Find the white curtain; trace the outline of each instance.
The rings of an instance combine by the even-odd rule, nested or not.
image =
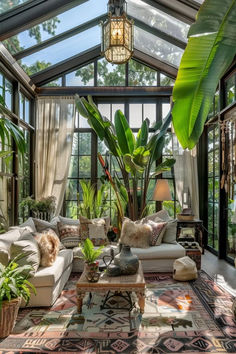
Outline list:
[[[178,200],[182,208],[191,208],[195,217],[195,218],[199,218],[199,196],[198,179],[197,156],[197,152],[196,147],[191,150],[183,150],[179,143],[177,138],[172,128],[173,157],[177,160],[174,166],[175,181],[176,185],[176,191]]]
[[[73,138],[75,119],[75,105],[73,97],[41,97],[37,100],[36,121],[36,199],[51,196],[56,196],[56,215],[58,215],[61,209],[63,201],[69,169]]]

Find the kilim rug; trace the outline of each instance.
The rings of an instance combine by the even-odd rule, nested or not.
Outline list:
[[[0,342],[0,353],[21,353],[25,352],[36,353],[101,353],[105,354],[128,353],[198,353],[206,352],[211,353],[236,353],[236,326],[231,309],[233,297],[213,281],[205,272],[201,271],[197,280],[190,282],[178,282],[173,280],[171,274],[144,274],[147,283],[145,312],[142,316],[135,307],[130,314],[125,310],[111,308],[119,304],[122,308],[124,300],[120,298],[111,298],[108,309],[100,310],[102,298],[96,294],[89,298],[85,298],[82,314],[78,314],[76,308],[76,301],[75,286],[78,275],[72,274],[60,297],[52,308],[34,308],[20,310],[17,322],[13,334]]]

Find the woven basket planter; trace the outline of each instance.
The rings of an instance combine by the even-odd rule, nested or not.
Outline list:
[[[11,333],[13,328],[15,324],[18,313],[19,307],[21,302],[21,298],[17,298],[10,301],[3,301],[1,310],[0,311],[0,338],[2,338],[6,337]]]

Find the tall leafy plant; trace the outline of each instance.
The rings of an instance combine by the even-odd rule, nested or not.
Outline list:
[[[207,118],[219,80],[230,65],[236,53],[236,0],[205,0],[198,13],[196,22],[190,28],[188,35],[189,40],[181,61],[173,92],[173,97],[174,105],[172,113],[175,132],[183,148],[187,148],[192,149],[198,141],[204,128],[204,124]]]
[[[138,219],[142,214],[146,206],[147,200],[147,193],[150,179],[156,175],[170,169],[176,160],[172,159],[167,159],[154,168],[154,172],[151,173],[154,163],[161,158],[163,148],[165,144],[165,134],[171,121],[171,113],[169,113],[163,122],[158,124],[153,128],[154,132],[150,137],[149,132],[149,120],[146,118],[138,132],[136,139],[130,128],[126,118],[120,110],[116,111],[115,116],[115,124],[113,125],[107,118],[102,116],[97,107],[89,95],[87,100],[76,95],[76,105],[81,115],[87,118],[89,124],[94,130],[98,136],[106,145],[110,152],[116,159],[121,172],[128,198],[128,209],[130,218],[134,220]],[[141,180],[142,184],[140,190],[141,205],[138,201],[138,181]]]

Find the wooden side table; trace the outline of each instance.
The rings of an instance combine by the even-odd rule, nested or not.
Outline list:
[[[177,232],[176,236],[177,242],[182,228],[194,228],[195,232],[195,241],[199,243],[199,244],[202,249],[202,254],[204,254],[203,234],[203,222],[202,220],[194,219],[195,220],[187,221],[183,221],[177,220]]]

